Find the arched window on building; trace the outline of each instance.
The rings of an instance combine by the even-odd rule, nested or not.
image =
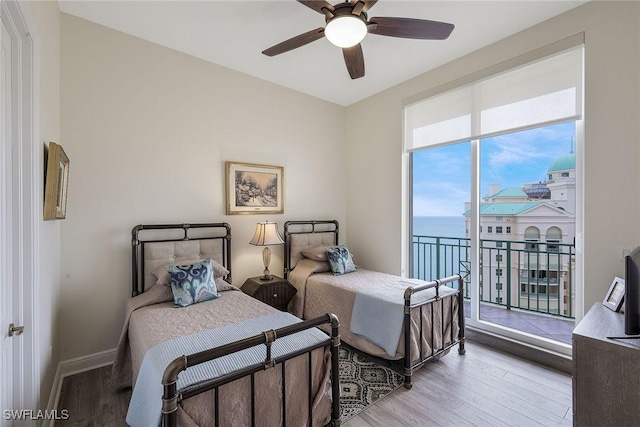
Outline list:
[[[559,252],[559,247],[558,243],[562,242],[562,232],[559,228],[554,226],[549,228],[546,232],[545,239],[547,243],[546,247],[548,252],[552,252],[557,253]]]
[[[526,228],[524,236],[525,242],[526,240],[525,249],[527,251],[538,251],[538,243],[536,243],[540,241],[540,233],[539,228],[532,226]]]

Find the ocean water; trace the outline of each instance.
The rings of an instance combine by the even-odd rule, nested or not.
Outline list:
[[[413,216],[413,235],[430,236],[465,238],[465,225],[464,216],[460,215],[461,216],[449,217],[425,216]]]
[[[432,280],[464,272],[466,268],[461,261],[466,261],[466,251],[458,245],[459,241],[444,239],[440,241],[443,246],[440,247],[440,264],[435,262],[435,239],[420,238],[423,244],[413,245],[413,268],[412,277],[427,280]],[[465,221],[463,215],[452,217],[420,216],[413,217],[413,236],[426,236],[456,238],[465,238]]]

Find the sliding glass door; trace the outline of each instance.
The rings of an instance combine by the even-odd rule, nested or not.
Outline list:
[[[548,347],[569,349],[575,314],[576,282],[575,237],[581,226],[576,221],[580,171],[576,159],[582,110],[582,45],[578,44],[494,75],[426,98],[405,106],[405,149],[407,154],[410,224],[409,272],[412,277],[431,280],[459,273],[465,278],[466,313],[472,325],[528,341],[551,343]]]

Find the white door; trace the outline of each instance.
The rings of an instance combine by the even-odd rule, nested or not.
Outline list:
[[[41,145],[34,141],[34,120],[33,89],[34,85],[33,42],[19,2],[14,0],[0,0],[0,126],[0,410],[0,427],[14,424],[10,414],[3,411],[37,409],[40,392],[39,383],[40,371],[36,362],[39,355],[34,316],[37,311],[36,275],[38,226],[42,210],[41,191],[40,154]],[[28,336],[22,335],[24,321],[28,326]],[[23,421],[20,425],[35,425],[34,422]],[[14,332],[10,327],[13,323]]]
[[[2,21],[0,64],[0,206],[0,311],[1,318],[0,329],[0,348],[1,352],[0,369],[1,378],[0,399],[0,408],[7,410],[15,409],[13,395],[13,343],[16,337],[9,337],[9,325],[14,322],[13,315],[14,294],[12,285],[13,279],[12,222],[12,157],[11,118],[12,114],[11,101],[11,60],[12,44],[10,35],[4,21]],[[10,425],[11,421],[5,419],[4,412],[1,420],[2,425]]]

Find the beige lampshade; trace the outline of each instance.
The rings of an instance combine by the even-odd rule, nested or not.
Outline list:
[[[256,228],[255,233],[252,239],[249,243],[253,245],[259,246],[263,246],[283,244],[284,242],[280,235],[277,226],[276,222],[264,222],[258,223]]]

